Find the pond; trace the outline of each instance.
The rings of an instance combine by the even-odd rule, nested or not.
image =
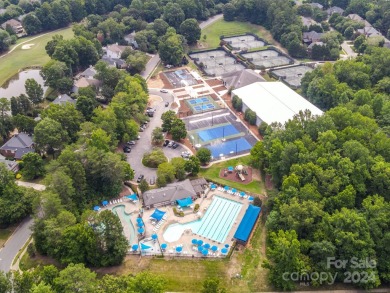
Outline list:
[[[38,69],[27,69],[29,70],[24,70],[20,72],[14,76],[5,83],[4,83],[2,87],[0,87],[0,98],[4,97],[10,100],[12,96],[18,96],[22,94],[25,94],[25,82],[26,80],[31,78],[36,80],[43,88],[45,93],[48,87],[44,86],[44,81],[41,75],[40,74],[40,70]]]

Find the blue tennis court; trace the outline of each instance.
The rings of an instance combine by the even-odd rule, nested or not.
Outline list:
[[[197,105],[193,107],[196,111],[200,111],[211,110],[215,108],[216,107],[212,104],[205,104],[200,106],[198,105]]]
[[[194,99],[187,101],[192,105],[201,104],[207,102],[209,102],[209,98],[207,97],[201,97],[199,98]]]
[[[250,150],[252,147],[246,139],[241,137],[237,139],[231,140],[213,145],[207,146],[207,148],[211,151],[213,158],[217,158],[221,156],[221,154],[225,156],[228,155],[238,152]]]
[[[220,138],[226,137],[237,134],[240,132],[231,124],[226,125],[199,131],[198,134],[199,138],[204,142]]]

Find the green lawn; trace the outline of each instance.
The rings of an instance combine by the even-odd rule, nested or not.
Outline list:
[[[227,22],[221,19],[203,29],[200,41],[204,44],[206,48],[215,48],[219,46],[220,40],[220,35],[236,35],[243,34],[248,32],[253,33],[271,43],[274,43],[273,39],[270,33],[262,27],[257,25],[252,24],[248,22],[239,22],[237,21]],[[203,39],[204,35],[206,35],[206,40]]]
[[[58,34],[63,35],[65,39],[69,39],[73,37],[73,32],[71,28],[68,28],[54,31],[47,34],[34,39],[32,39],[38,36],[33,37],[25,38],[18,40],[17,44],[26,41],[28,45],[28,43],[35,44],[28,50],[23,50],[21,49],[23,45],[19,45],[14,51],[4,57],[0,58],[1,67],[0,76],[0,86],[20,70],[27,67],[36,66],[42,66],[50,60],[50,57],[46,54],[45,47],[48,41],[50,41],[54,35]]]
[[[199,176],[202,176],[208,180],[218,183],[222,185],[227,185],[236,189],[242,191],[258,194],[261,194],[264,189],[263,181],[255,180],[248,184],[242,184],[237,182],[233,182],[219,177],[219,173],[222,168],[226,168],[229,166],[235,166],[239,164],[248,165],[250,160],[250,156],[246,156],[240,158],[228,160],[220,163],[214,164],[210,167],[206,169],[201,168]]]
[[[7,240],[10,236],[15,230],[17,227],[17,225],[14,225],[4,229],[0,229],[0,247],[4,246],[3,245]]]

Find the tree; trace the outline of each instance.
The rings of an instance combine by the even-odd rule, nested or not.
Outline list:
[[[42,86],[39,84],[33,79],[27,79],[25,83],[25,87],[26,93],[32,103],[32,104],[36,105],[42,102],[43,100],[43,94],[44,94]]]
[[[161,149],[157,148],[154,148],[151,152],[147,153],[145,153],[143,157],[142,162],[145,166],[152,168],[156,168],[161,164],[168,161],[164,153]]]
[[[363,53],[365,51],[366,47],[365,45],[366,41],[366,37],[363,35],[361,35],[357,37],[354,42],[354,46],[359,53]]]
[[[26,179],[30,180],[39,177],[43,176],[45,172],[42,158],[36,153],[29,152],[31,153],[24,154],[22,158],[23,164],[23,177]]]
[[[211,159],[211,151],[208,149],[203,147],[199,149],[198,150],[196,156],[199,160],[202,165],[206,165]]]
[[[176,29],[179,29],[180,24],[185,20],[185,15],[179,4],[170,2],[168,2],[166,6],[164,8],[163,19],[172,27]]]
[[[94,147],[100,150],[106,151],[106,152],[110,151],[111,144],[110,146],[111,139],[109,135],[103,130],[100,128],[98,128],[91,133],[91,137],[87,142],[88,147]]]
[[[94,109],[96,108],[98,104],[95,98],[96,97],[90,97],[82,95],[78,97],[76,103],[76,109],[84,115],[85,120],[90,121],[92,117]]]
[[[256,124],[257,118],[256,112],[255,112],[248,108],[245,112],[244,117],[245,120],[249,122],[249,124],[254,125]]]
[[[132,291],[142,293],[162,293],[166,291],[166,283],[165,279],[160,276],[153,274],[149,272],[141,272],[136,275],[134,279],[130,282],[130,287]]]
[[[236,10],[233,4],[229,3],[228,3],[224,5],[223,10],[223,16],[225,21],[233,21],[235,17]]]
[[[198,23],[196,19],[192,18],[188,19],[187,19],[180,24],[180,28],[179,31],[186,39],[189,45],[194,44],[200,39],[201,34],[201,30]]]
[[[169,28],[166,33],[161,39],[158,46],[159,48],[159,53],[162,61],[166,64],[179,65],[184,55],[184,49],[182,40],[173,28]],[[166,7],[168,7],[169,3]],[[176,5],[178,4],[173,4]]]
[[[96,273],[92,272],[82,264],[69,264],[65,269],[61,271],[59,275],[54,281],[54,286],[58,292],[65,292],[63,293],[72,292],[81,292],[92,293],[96,291]]]
[[[13,116],[12,121],[14,125],[18,130],[19,132],[23,132],[31,134],[33,134],[34,129],[37,123],[36,122],[33,118],[19,114],[15,115],[17,116]]]
[[[165,112],[164,112],[161,117],[162,121],[162,127],[163,131],[165,131],[170,132],[173,126],[174,121],[176,121],[176,115],[174,111],[170,110]]]
[[[349,40],[352,39],[354,32],[354,28],[351,26],[350,26],[345,29],[344,34],[345,38]]]
[[[54,154],[54,150],[61,150],[65,143],[69,141],[69,137],[66,131],[64,130],[62,125],[58,122],[52,119],[47,117],[42,120],[38,123],[34,129],[34,140],[36,144],[37,149],[43,152],[49,152]]]
[[[0,292],[4,292],[7,293],[12,292],[12,284],[10,280],[10,273],[6,273],[2,271],[0,273]]]
[[[232,102],[233,108],[239,112],[243,111],[242,110],[242,98],[241,100],[238,96],[234,95],[232,99]]]
[[[180,140],[185,138],[187,135],[186,127],[184,121],[181,121],[183,120],[177,118],[177,119],[174,120],[170,132],[172,134],[172,138],[176,141],[180,141]]]
[[[57,90],[61,93],[67,92],[72,88],[73,82],[70,76],[70,71],[68,66],[63,62],[61,62],[56,60],[52,60],[45,64],[40,73],[45,81],[45,85]]]
[[[23,18],[22,23],[23,27],[28,35],[32,35],[40,33],[42,30],[42,24],[38,17],[34,14],[33,13],[29,13]]]
[[[148,61],[148,57],[147,56],[144,52],[132,50],[131,52],[126,59],[127,69],[131,74],[135,74],[140,73],[144,70],[146,65]]]
[[[164,178],[166,183],[170,183],[174,181],[175,177],[176,171],[175,167],[170,163],[169,162],[165,162],[158,165],[157,174],[158,178]]]
[[[12,40],[9,34],[6,30],[0,29],[0,52],[2,52],[7,51],[12,42]]]
[[[180,157],[176,157],[178,158],[172,158],[170,162],[174,167],[175,169],[175,177],[179,180],[184,180],[186,177],[185,165],[186,161],[182,158]]]
[[[169,27],[169,24],[165,21],[164,20],[159,18],[160,19],[155,19],[153,23],[153,30],[158,34],[156,35],[161,36],[165,35],[166,32]]]
[[[163,128],[157,127],[152,131],[152,143],[155,145],[161,145],[163,143],[164,139],[163,132],[162,133],[162,129]]]
[[[139,185],[140,186],[138,186],[142,193],[143,193],[148,190],[149,190],[149,185],[145,179],[142,179]]]
[[[200,169],[200,162],[198,158],[199,157],[194,156],[190,156],[185,162],[185,171],[191,173],[191,175],[195,176],[199,173]]]
[[[220,280],[216,278],[208,278],[203,281],[201,293],[223,293],[227,292],[225,289],[220,287]]]
[[[157,177],[156,183],[157,187],[162,188],[160,187],[165,187],[167,184],[165,176],[159,176],[161,177]]]
[[[33,293],[55,293],[55,292],[50,285],[45,284],[44,282],[41,282],[37,284],[33,284],[33,285],[30,292]]]

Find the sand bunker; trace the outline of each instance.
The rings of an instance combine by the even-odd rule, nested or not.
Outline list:
[[[26,44],[24,45],[23,45],[21,49],[24,50],[32,49],[30,48],[33,46],[35,45],[33,44]]]

